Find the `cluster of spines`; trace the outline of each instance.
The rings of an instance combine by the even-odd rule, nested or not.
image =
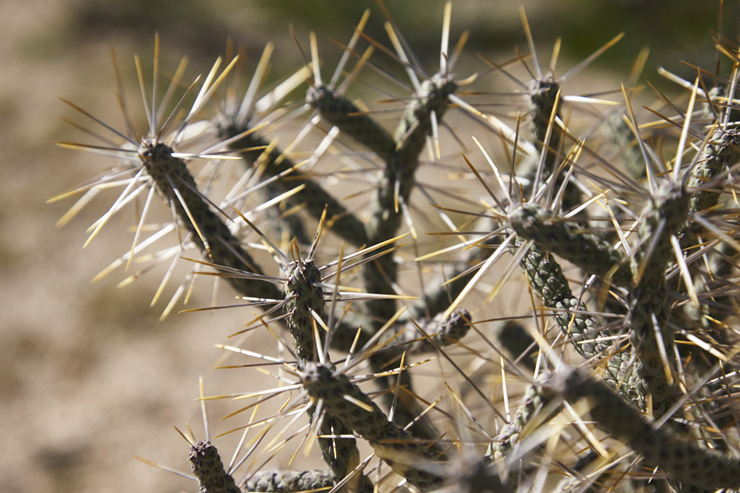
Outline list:
[[[227,139],[242,135],[243,137],[232,142],[230,147],[239,153],[247,167],[259,166],[266,179],[271,177],[274,181],[268,186],[282,193],[301,185],[305,187],[300,196],[301,202],[305,204],[305,211],[316,219],[320,218],[326,208],[328,212],[328,219],[333,225],[333,230],[351,244],[358,246],[368,244],[364,224],[355,216],[349,213],[343,205],[319,184],[301,172],[295,163],[274,146],[255,133],[244,134],[250,130],[249,125],[228,119],[228,116],[221,116],[216,124],[221,137]],[[294,233],[292,237],[300,236]]]
[[[671,433],[666,427],[659,428],[643,419],[638,410],[628,404],[604,384],[580,371],[564,371],[551,382],[550,391],[570,402],[577,402],[582,399],[586,399],[590,407],[590,416],[613,436],[624,441],[637,452],[643,455],[648,463],[656,464],[667,473],[691,485],[713,491],[720,488],[729,489],[740,489],[740,460],[728,454],[722,454],[702,447],[691,439]]]
[[[422,491],[429,491],[442,485],[444,481],[443,475],[434,455],[410,433],[391,422],[383,411],[347,377],[328,364],[313,364],[306,367],[302,380],[307,391],[313,400],[322,401],[327,413],[340,420],[369,442],[378,456],[391,466],[393,470]]]
[[[614,247],[600,235],[586,232],[583,224],[568,221],[537,204],[524,205],[506,215],[507,222],[520,238],[534,242],[520,262],[536,294],[553,313],[558,327],[575,342],[578,352],[589,360],[608,350],[605,380],[627,397],[637,385],[640,397],[650,396],[653,414],[660,416],[673,401],[675,389],[666,387],[666,356],[659,351],[660,345],[672,352],[673,336],[669,329],[657,334],[653,328],[670,326],[672,309],[665,283],[666,269],[675,250],[671,238],[680,234],[688,215],[715,208],[719,195],[711,188],[737,155],[734,133],[724,130],[716,133],[705,147],[687,182],[691,196],[673,183],[655,192],[641,218],[632,255]],[[330,203],[335,227],[353,243],[378,242],[392,237],[401,225],[399,209],[409,199],[420,154],[430,137],[433,124],[442,117],[457,86],[450,74],[440,73],[423,82],[393,137],[354,104],[325,85],[311,86],[308,100],[328,122],[384,160],[386,167],[370,222],[366,227],[328,195],[322,203],[323,189],[298,171],[291,161],[258,137],[244,136],[237,146],[268,148],[266,152],[242,151],[247,164],[261,166],[269,177],[291,174],[317,191],[304,194],[311,214]],[[378,426],[387,418],[365,394],[329,365],[311,365],[321,348],[323,329],[315,330],[314,316],[323,317],[323,293],[317,285],[321,279],[311,261],[292,264],[286,286],[288,322],[296,342],[296,355],[309,376],[303,381],[311,397],[328,402],[322,435],[344,434],[328,424],[333,417],[368,440],[396,471],[422,490],[440,486],[443,474],[428,474],[435,456],[418,443],[418,439],[399,428],[375,430],[334,409],[347,407],[337,396],[348,396],[356,400]],[[260,273],[240,243],[207,204],[182,160],[173,156],[173,150],[154,139],[144,143],[139,155],[162,196],[172,204],[194,241],[214,265]],[[614,420],[602,403],[617,402],[594,382],[573,377],[581,383],[577,390],[568,382],[564,394],[569,401],[584,397],[598,400],[591,412],[593,418],[668,472],[702,487],[735,486],[735,464],[724,456],[696,452],[694,445],[674,446],[669,435],[651,431],[630,406],[623,423]],[[628,353],[610,343],[587,341],[607,334],[597,316],[588,313],[584,302],[572,294],[561,268],[550,254],[562,257],[622,291],[628,310],[625,327],[630,329],[638,367],[636,380],[626,370]],[[547,181],[562,147],[559,128],[558,83],[543,77],[531,91],[535,147],[545,156],[546,171],[541,178]],[[420,342],[435,347],[460,340],[470,326],[470,314],[459,312],[445,318],[439,309],[421,328],[440,327],[433,336]],[[263,488],[305,487],[347,474],[347,466],[344,473],[258,473]],[[391,294],[397,268],[389,255],[366,265],[364,275],[367,291]],[[382,436],[402,437],[408,445],[399,456],[424,459],[418,464],[398,466],[398,459],[382,445]],[[242,296],[279,299],[271,284],[257,292],[252,289],[253,281],[236,277],[229,280]],[[522,417],[501,436],[518,434],[531,412],[531,398],[521,410]],[[696,475],[725,466],[731,473],[720,476],[716,485]],[[393,301],[375,302],[381,320],[391,318]],[[684,462],[685,454],[701,454],[702,465]],[[646,435],[666,450],[658,450],[644,441]],[[246,132],[246,128],[225,130],[230,137]],[[300,237],[300,225],[295,223],[288,234]],[[691,474],[682,474],[681,467],[692,467]],[[562,186],[561,176],[555,177],[557,188]]]
[[[171,205],[195,242],[209,261],[217,265],[241,271],[262,274],[260,267],[242,246],[240,240],[235,237],[222,219],[218,217],[197,187],[196,183],[183,160],[173,155],[173,149],[165,144],[154,140],[147,140],[142,143],[139,154],[143,166],[160,195]],[[244,296],[263,298],[274,298],[280,293],[274,285],[235,277],[227,277],[229,281],[238,293]]]

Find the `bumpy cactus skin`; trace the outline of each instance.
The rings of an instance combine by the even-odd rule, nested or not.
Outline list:
[[[285,308],[289,315],[288,322],[296,352],[301,361],[309,361],[314,360],[315,351],[319,350],[316,346],[312,323],[313,317],[312,312],[323,316],[325,305],[322,288],[316,285],[321,279],[321,275],[313,261],[309,260],[305,260],[298,262],[293,262],[287,268],[288,280],[285,285],[285,295],[288,302]],[[323,328],[318,334],[323,337]]]
[[[127,188],[99,226],[145,191],[155,189],[175,217],[161,235],[181,227],[180,245],[136,260],[167,258],[195,245],[203,261],[199,273],[223,276],[238,296],[262,307],[272,320],[261,319],[274,333],[288,330],[293,347],[277,356],[257,353],[263,348],[227,348],[259,360],[259,370],[280,380],[276,390],[242,392],[241,398],[287,397],[280,411],[259,422],[266,436],[281,419],[311,419],[308,435],[276,438],[264,451],[299,445],[309,451],[315,437],[326,470],[251,470],[240,485],[231,477],[240,466],[253,467],[255,446],[228,473],[211,442],[192,444],[189,460],[202,493],[334,491],[367,493],[405,490],[442,493],[484,491],[646,491],[654,485],[677,493],[740,489],[740,461],[734,454],[737,438],[736,328],[740,312],[737,205],[740,115],[730,77],[717,74],[707,107],[695,111],[699,84],[681,83],[693,90],[687,107],[671,102],[675,115],[665,117],[681,129],[635,119],[632,101],[607,102],[618,111],[571,111],[570,104],[593,104],[593,99],[567,94],[566,76],[556,80],[553,68],[544,76],[535,53],[516,56],[537,79],[521,83],[512,98],[527,96],[528,102],[513,112],[519,132],[464,99],[504,93],[500,87],[467,88],[451,74],[460,50],[448,54],[445,33],[439,71],[428,77],[391,21],[385,25],[415,89],[394,99],[406,103],[395,130],[380,123],[365,105],[344,95],[349,84],[336,85],[368,19],[364,16],[330,85],[321,82],[317,39],[312,35],[312,67],[299,70],[289,91],[282,83],[258,101],[259,82],[250,85],[242,107],[236,108],[231,90],[211,121],[200,122],[226,143],[212,144],[200,155],[175,152],[214,88],[205,87],[177,133],[155,128],[161,109],[148,111],[151,127],[146,139],[129,130],[123,147],[66,144],[125,156],[125,167],[113,167],[115,179],[79,187],[85,193],[124,184]],[[464,188],[422,184],[419,171],[430,143],[433,165],[452,169],[461,151],[480,183]],[[259,264],[246,245],[255,238],[229,209],[217,210],[233,198],[246,208],[280,198],[278,208],[254,207],[252,223],[280,268]],[[350,174],[352,180],[367,179],[364,207],[349,204],[331,192]],[[446,240],[462,242],[428,254],[427,217],[443,215]],[[222,183],[223,160],[241,162],[241,177],[226,199],[206,197]],[[293,128],[275,130],[274,125],[307,110],[313,114],[284,152],[280,139]],[[454,128],[452,139],[438,135],[452,126],[446,117],[462,108],[484,127]],[[469,150],[470,130],[490,166],[485,178]],[[277,108],[312,70],[314,77],[297,101]],[[152,229],[143,212],[129,256],[141,253],[139,233]],[[513,388],[521,399],[512,419],[501,401]],[[407,224],[412,248],[390,251]],[[608,162],[615,149],[596,134],[605,127],[623,154]],[[473,304],[473,291],[495,285],[486,303]],[[437,202],[437,194],[471,206],[469,211]],[[210,161],[197,173],[190,171],[191,156]],[[478,222],[469,228],[452,215],[462,212]],[[316,127],[330,135],[313,148]],[[503,294],[511,275],[520,292]],[[373,448],[366,461],[357,439]],[[581,118],[589,118],[589,130],[581,133]],[[313,242],[307,230],[321,222]],[[500,168],[500,156],[506,156],[511,169]],[[499,146],[489,156],[482,143]],[[535,47],[523,13],[530,48]],[[257,79],[264,81],[267,56]],[[289,256],[274,245],[290,245]],[[482,101],[481,109],[502,106]],[[600,206],[610,214],[593,215]]]
[[[271,471],[259,472],[253,475],[247,482],[246,487],[246,491],[253,492],[294,492],[307,491],[327,488],[331,488],[334,483],[334,479],[332,475],[324,471],[317,471]]]
[[[327,119],[331,124],[337,126],[344,133],[373,152],[379,157],[384,160],[388,159],[394,151],[396,144],[392,136],[372,118],[364,114],[352,101],[336,93],[326,86],[310,87],[307,94],[307,102],[319,111],[322,117]]]
[[[665,286],[665,271],[667,264],[673,253],[670,236],[676,234],[682,226],[688,213],[689,195],[681,188],[667,187],[659,191],[658,196],[646,207],[638,232],[638,239],[644,240],[635,255],[634,269],[639,270],[640,263],[646,261],[646,256],[650,252],[649,267],[644,268],[641,280],[631,291],[631,296],[634,301],[633,315],[630,319],[633,347],[637,348],[638,362],[636,371],[644,388],[642,395],[652,395],[653,403],[653,411],[656,416],[662,415],[672,403],[675,390],[667,381],[664,361],[660,354],[659,344],[666,348],[669,364],[675,357],[673,352],[674,336],[669,324],[671,317],[671,308]],[[660,328],[660,336],[656,335],[655,324]],[[655,339],[662,336],[662,342]]]
[[[585,304],[573,296],[567,280],[555,258],[540,249],[538,245],[533,245],[520,263],[521,267],[525,271],[534,290],[544,302],[546,307],[558,310],[554,315],[556,321],[563,333],[575,341],[574,348],[586,359],[605,356],[609,359],[602,376],[610,386],[632,399],[640,400],[637,390],[629,387],[631,370],[630,352],[617,351],[612,355],[612,345],[611,340],[600,342],[586,342],[609,334],[599,330],[601,324],[594,315],[579,313],[586,310]]]
[[[209,442],[199,442],[191,447],[189,458],[192,470],[198,480],[200,487],[200,493],[240,493],[240,489],[236,485],[234,480],[230,475],[226,473],[216,447]]]
[[[620,251],[616,250],[603,239],[593,234],[584,232],[582,226],[571,222],[564,221],[534,205],[524,205],[509,216],[511,226],[521,238],[534,241],[542,250],[554,253],[575,264],[586,272],[592,273],[605,279],[618,286],[627,286],[631,285],[632,275],[630,264],[624,254]]]
[[[298,195],[296,200],[304,201],[309,214],[318,219],[324,212],[325,206],[328,211],[327,217],[332,223],[337,233],[354,245],[363,245],[368,243],[363,223],[347,211],[336,198],[324,190],[324,188],[298,170],[290,172],[289,179],[279,179],[272,186],[282,192],[286,192],[299,185],[306,185],[304,191]],[[251,167],[257,163],[264,164],[264,173],[268,176],[273,177],[286,172],[296,165],[292,160],[285,156],[278,150],[269,148],[269,142],[253,133],[233,142],[230,147],[237,150],[241,150],[240,154],[246,166]],[[250,129],[222,116],[216,120],[216,127],[221,137],[225,139],[232,138]],[[266,147],[267,151],[255,150],[242,150],[256,148]]]
[[[703,185],[713,179],[727,167],[735,165],[740,159],[740,153],[738,149],[738,135],[737,130],[726,131],[718,129],[712,136],[699,163],[693,170],[688,183],[688,187],[697,191],[691,196],[690,207],[691,212],[704,210],[716,206],[719,200],[719,194],[710,190],[702,190]]]
[[[404,477],[412,484],[423,491],[428,491],[441,485],[443,481],[439,467],[435,467],[435,458],[423,444],[418,443],[410,433],[399,428],[388,420],[380,408],[345,377],[329,365],[308,365],[303,381],[310,396],[315,400],[323,400],[328,413],[345,423],[370,443],[376,454],[384,460],[398,473]],[[345,395],[364,403],[364,408],[347,400]]]
[[[663,429],[656,429],[644,421],[636,410],[627,404],[602,383],[579,372],[573,372],[557,384],[563,396],[573,402],[583,398],[587,399],[593,406],[590,411],[591,417],[613,435],[623,440],[631,447],[645,456],[646,460],[658,465],[668,473],[693,485],[711,490],[721,488],[740,489],[740,462],[737,458],[704,449],[690,439],[683,439]]]
[[[159,193],[167,201],[172,203],[180,219],[192,235],[194,241],[210,261],[219,265],[261,274],[261,270],[248,253],[243,249],[239,240],[235,238],[223,221],[213,212],[206,201],[199,195],[195,181],[182,160],[172,156],[173,149],[164,144],[153,141],[145,141],[138,150],[143,167],[152,179]],[[228,278],[229,282],[241,295],[262,298],[279,298],[279,292],[274,285],[235,278]],[[177,194],[182,197],[182,201],[178,199]]]

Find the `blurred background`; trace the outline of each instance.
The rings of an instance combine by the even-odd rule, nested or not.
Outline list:
[[[80,132],[60,121],[60,116],[82,121],[56,97],[67,98],[116,127],[122,122],[115,100],[115,82],[110,61],[110,46],[115,47],[132,103],[137,106],[133,54],[138,53],[149,67],[155,31],[162,37],[162,66],[172,71],[181,57],[190,57],[189,75],[205,72],[225,48],[227,37],[248,48],[250,72],[267,41],[276,43],[270,81],[286,76],[303,63],[287,29],[292,22],[306,50],[309,30],[316,30],[325,66],[334,67],[341,53],[330,37],[346,42],[366,7],[373,10],[366,32],[387,46],[382,12],[374,2],[279,0],[128,0],[2,0],[0,8],[0,145],[4,152],[0,162],[0,232],[0,413],[7,444],[0,471],[0,491],[11,493],[46,491],[50,492],[197,491],[196,484],[134,460],[136,455],[188,472],[187,444],[172,428],[190,423],[197,437],[203,438],[198,397],[198,376],[206,377],[206,393],[233,392],[239,376],[212,378],[210,368],[221,353],[212,346],[243,326],[250,314],[227,311],[211,314],[174,314],[163,322],[157,322],[164,305],[148,308],[159,279],[143,279],[124,289],[115,288],[121,278],[90,284],[89,280],[130,246],[130,237],[112,224],[82,252],[87,228],[112,201],[97,200],[62,230],[53,227],[72,202],[45,203],[49,197],[98,173],[109,164],[103,158],[58,148],[53,141],[80,140]],[[471,36],[457,70],[464,77],[487,68],[476,56],[479,52],[499,62],[513,58],[515,46],[528,53],[518,10],[524,4],[543,66],[557,36],[563,37],[560,75],[623,30],[627,36],[579,77],[579,87],[597,91],[606,79],[611,90],[627,77],[631,62],[644,45],[652,50],[642,77],[669,93],[677,88],[655,74],[659,65],[692,80],[696,71],[680,62],[685,60],[714,72],[716,59],[712,38],[717,37],[719,2],[688,0],[454,0],[451,37],[453,44],[465,29]],[[429,72],[438,66],[443,0],[407,1],[387,0],[387,8]],[[723,36],[736,48],[740,7],[736,0],[724,1]],[[192,307],[210,303],[206,292],[191,300]],[[376,53],[382,64],[401,74],[400,68]],[[224,415],[215,405],[214,417]]]

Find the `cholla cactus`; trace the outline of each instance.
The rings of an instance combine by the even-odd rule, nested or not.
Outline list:
[[[415,491],[639,491],[652,481],[678,491],[740,489],[732,341],[737,313],[736,271],[735,170],[739,156],[733,108],[739,61],[733,47],[717,46],[734,63],[732,74],[717,90],[706,91],[700,77],[693,83],[676,79],[691,91],[686,108],[680,101],[639,119],[662,117],[676,127],[658,146],[644,134],[626,88],[616,92],[621,101],[567,95],[567,81],[622,37],[616,37],[559,79],[554,64],[543,74],[523,10],[531,60],[516,58],[535,78],[522,82],[502,64],[488,62],[517,81],[524,102],[509,126],[504,115],[486,114],[467,101],[462,88],[476,79],[458,79],[452,71],[465,39],[449,52],[450,4],[445,9],[439,72],[427,76],[383,6],[392,49],[362,33],[370,13],[364,14],[329,84],[322,80],[318,36],[310,34],[310,61],[272,90],[257,98],[273,47],[268,45],[241,103],[230,86],[224,104],[210,105],[217,88],[229,80],[236,58],[222,72],[217,61],[190,104],[198,79],[168,108],[183,75],[179,68],[162,102],[158,98],[158,39],[151,102],[138,64],[149,129],[143,138],[131,128],[120,132],[92,117],[126,142],[120,145],[61,144],[116,156],[118,163],[100,178],[76,190],[84,193],[73,213],[104,187],[124,185],[124,192],[92,229],[91,240],[113,215],[131,203],[143,201],[131,248],[101,274],[126,264],[169,232],[177,243],[152,254],[154,264],[170,260],[169,280],[177,263],[191,261],[193,268],[164,312],[169,313],[198,274],[226,280],[246,306],[262,308],[240,333],[267,329],[277,338],[281,353],[235,344],[221,348],[260,361],[255,365],[281,381],[275,389],[239,388],[230,397],[255,401],[238,411],[254,410],[235,456],[241,459],[224,468],[213,443],[191,441],[190,463],[202,491],[392,491],[396,486]],[[410,81],[396,132],[387,129],[365,105],[344,95],[363,69],[386,72],[371,56],[379,48],[407,71]],[[465,161],[480,185],[479,192],[427,184],[419,170],[427,161],[439,164]],[[271,468],[268,461],[297,437],[297,450],[318,443],[325,468],[307,471]],[[372,194],[367,208],[350,205],[328,187],[352,173],[365,179],[360,186]],[[154,194],[171,210],[172,221],[144,238]],[[566,107],[577,104],[620,106],[586,122],[570,121]],[[307,112],[312,113],[286,146],[275,136],[277,125]],[[422,230],[419,211],[437,211],[449,231]],[[460,242],[448,247],[424,245],[420,232],[458,237]],[[610,140],[632,149],[625,164],[609,161]],[[256,414],[263,399],[285,398],[279,410],[265,418]],[[460,111],[480,125],[453,129],[444,118]],[[524,315],[490,301],[507,295],[530,308]],[[306,79],[305,103],[280,105]],[[243,165],[239,179],[227,185],[223,162]],[[510,413],[510,390],[526,386],[518,411]],[[445,127],[454,131],[458,145],[439,137]],[[488,283],[494,285],[484,302],[475,293]],[[500,140],[501,147],[490,153],[481,142]],[[258,424],[265,428],[247,443],[247,432]],[[474,218],[460,226],[453,221],[456,214]],[[297,433],[290,427],[304,418],[309,422]],[[356,51],[365,38],[370,43],[362,56]],[[340,83],[350,59],[358,62]],[[481,158],[468,159],[473,142]],[[309,142],[319,129],[323,135],[317,145]],[[417,379],[432,374],[434,386]],[[445,207],[452,199],[466,206]],[[307,232],[318,222],[312,242]],[[198,172],[191,163],[206,161]]]

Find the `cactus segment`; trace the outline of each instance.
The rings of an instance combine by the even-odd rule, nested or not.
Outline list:
[[[295,199],[305,201],[307,212],[316,219],[320,219],[326,206],[328,223],[332,225],[332,231],[354,245],[360,246],[368,243],[364,224],[357,217],[352,214],[336,199],[317,183],[298,170],[293,170],[289,176],[289,180],[278,179],[274,184],[284,193],[298,185],[305,185],[305,189]],[[264,173],[270,178],[286,172],[297,165],[256,134],[252,133],[231,143],[229,147],[238,152],[249,168],[259,162],[264,162]],[[244,126],[238,126],[222,117],[216,124],[219,134],[223,138],[232,138],[245,132]],[[253,148],[268,148],[264,151],[258,150],[242,150]]]
[[[285,309],[289,315],[287,321],[292,337],[297,356],[303,362],[315,360],[314,353],[322,349],[315,347],[313,326],[314,320],[312,312],[323,316],[325,305],[322,288],[315,283],[321,283],[321,275],[313,260],[302,259],[287,265],[286,272],[288,279],[284,287],[285,297],[287,301]],[[318,328],[322,344],[324,339],[324,328]]]
[[[519,404],[514,418],[511,423],[505,425],[489,446],[485,458],[487,462],[501,460],[512,449],[516,446],[518,438],[526,425],[549,401],[552,397],[543,393],[543,388],[539,383],[535,383],[527,387],[526,391]]]
[[[630,264],[626,256],[621,252],[616,250],[605,241],[593,234],[585,232],[581,226],[577,224],[561,220],[542,210],[538,205],[526,204],[519,208],[509,215],[511,226],[521,238],[534,241],[541,250],[553,253],[571,262],[586,272],[592,273],[618,286],[626,287],[631,285],[632,275]]]
[[[346,376],[336,371],[331,365],[310,363],[306,365],[302,382],[313,400],[323,400],[327,414],[336,417],[370,443],[377,455],[391,466],[393,470],[422,491],[429,491],[443,485],[443,473],[435,458],[426,447],[409,433],[388,420],[386,414]]]
[[[426,144],[426,139],[432,132],[432,113],[436,113],[436,117],[440,122],[448,107],[450,95],[456,91],[457,85],[449,74],[436,74],[431,78],[423,82],[419,91],[407,106],[404,117],[395,132],[395,151],[386,161],[386,165],[373,209],[373,219],[368,226],[368,236],[372,242],[378,242],[393,237],[401,224],[402,216],[398,210],[396,200],[399,196],[406,202],[413,188],[414,176],[419,164],[419,156]]]
[[[292,336],[296,354],[303,364],[316,359],[314,355],[323,350],[321,346],[317,348],[313,329],[315,325],[314,314],[323,317],[325,306],[322,288],[315,283],[321,283],[321,274],[313,260],[302,259],[287,265],[285,270],[288,277],[284,289],[287,302],[285,308],[288,313],[287,324]],[[359,453],[354,438],[318,438],[319,444],[325,461],[329,466],[335,478],[340,479],[353,470],[359,463]],[[321,435],[351,435],[351,429],[347,428],[341,421],[332,416],[327,416],[321,423]],[[322,347],[325,339],[324,329],[319,326],[318,331]],[[315,419],[314,413],[315,409],[311,407],[308,412],[312,420]],[[360,474],[357,479],[365,485],[366,479]]]
[[[665,367],[674,361],[673,351],[674,343],[673,331],[670,327],[671,307],[665,287],[665,273],[668,262],[673,256],[673,247],[669,238],[682,228],[687,216],[690,196],[681,188],[669,184],[660,190],[650,202],[643,213],[638,232],[638,244],[632,269],[639,283],[629,291],[633,306],[629,323],[632,333],[632,343],[637,353],[636,373],[640,377],[643,395],[652,395],[653,415],[660,416],[665,412],[673,401],[675,389]]]
[[[384,161],[388,159],[395,150],[396,144],[392,136],[372,118],[359,109],[352,101],[323,85],[318,87],[310,87],[307,93],[307,102],[320,112],[321,116],[327,120],[330,124],[338,127],[342,133],[347,135],[360,144],[368,148]]]
[[[646,171],[644,159],[631,129],[624,119],[625,115],[625,111],[618,111],[611,114],[605,121],[605,134],[613,146],[618,150],[617,157],[622,163],[629,174],[633,179],[638,180],[642,179],[646,177]]]
[[[456,309],[446,319],[441,312],[430,320],[425,320],[421,322],[422,330],[428,335],[432,342],[428,339],[424,339],[416,344],[411,350],[421,352],[434,350],[438,347],[445,347],[456,343],[464,337],[470,329],[470,325],[472,318],[470,313],[464,309]],[[418,334],[418,332],[414,326],[414,332]]]
[[[400,344],[412,344],[409,346],[404,346],[404,350],[410,353],[418,353],[434,351],[438,348],[445,347],[455,344],[464,337],[470,329],[472,318],[471,314],[466,309],[457,309],[445,319],[442,312],[430,319],[410,320],[392,328],[390,337],[396,339],[398,332],[404,333],[400,339]],[[421,327],[423,332],[430,337],[419,340],[419,331],[417,327]]]
[[[586,398],[591,406],[590,417],[613,436],[622,440],[635,451],[641,454],[648,463],[657,464],[663,471],[692,485],[712,491],[721,488],[733,490],[740,488],[740,459],[700,447],[692,438],[679,436],[664,428],[658,429],[643,420],[639,412],[624,401],[605,385],[579,371],[572,371],[569,375],[556,377],[555,386],[567,401],[574,402]]]
[[[172,205],[185,226],[193,235],[193,240],[204,253],[216,264],[236,269],[249,271],[261,274],[261,270],[219,217],[211,210],[208,204],[197,190],[197,186],[184,161],[173,156],[173,150],[167,145],[153,141],[145,141],[138,150],[143,167],[152,179],[160,195]],[[256,283],[249,279],[227,278],[228,282],[243,296],[274,299],[280,298],[279,290],[273,285],[265,282]]]
[[[331,473],[324,471],[317,470],[303,471],[284,471],[259,471],[252,475],[247,481],[245,490],[249,492],[277,492],[294,493],[317,490],[330,490],[334,485],[334,479]]]
[[[530,93],[529,108],[532,115],[532,140],[538,152],[542,152],[547,131],[553,110],[556,116],[560,117],[560,105],[556,108],[556,100],[560,85],[550,76],[544,78],[532,80],[530,84]],[[548,147],[557,151],[560,145],[561,135],[559,131],[553,129],[549,142]],[[556,153],[548,150],[545,161],[547,170],[551,173],[555,159]]]
[[[399,200],[407,203],[414,185],[414,176],[419,164],[419,156],[432,130],[432,111],[440,121],[449,105],[449,97],[457,89],[457,85],[450,74],[436,74],[424,82],[418,92],[407,106],[404,118],[397,129],[395,136],[396,146],[391,156],[387,159],[380,185],[372,207],[372,217],[367,230],[368,238],[371,243],[378,243],[394,237],[400,226],[403,216],[399,209]],[[386,294],[393,294],[392,284],[397,280],[397,268],[391,256],[384,256],[365,266],[365,288],[367,292]],[[368,303],[369,309],[382,319],[389,319],[395,311],[395,303],[390,300]]]
[[[200,486],[200,493],[241,493],[241,491],[236,485],[232,476],[226,473],[216,447],[207,441],[205,442],[199,442],[191,446],[189,457],[191,468],[197,479]]]
[[[584,343],[583,340],[593,340],[610,334],[598,329],[602,324],[595,316],[578,312],[587,310],[585,304],[573,296],[566,278],[560,266],[554,258],[541,250],[537,245],[533,245],[519,264],[526,274],[533,289],[543,301],[546,307],[555,309],[554,317],[563,334],[570,337],[577,352],[587,360],[600,357],[608,356],[612,348],[612,340]],[[629,352],[619,351],[610,358],[602,377],[612,387],[629,397],[633,393],[625,384],[625,376],[630,369],[628,364]]]
[[[690,201],[690,212],[696,212],[708,209],[718,205],[720,194],[715,191],[705,189],[705,184],[729,167],[735,165],[740,159],[740,150],[738,146],[740,140],[738,130],[734,129],[726,131],[718,128],[712,136],[699,162],[692,171],[688,181],[688,188],[694,191]]]

